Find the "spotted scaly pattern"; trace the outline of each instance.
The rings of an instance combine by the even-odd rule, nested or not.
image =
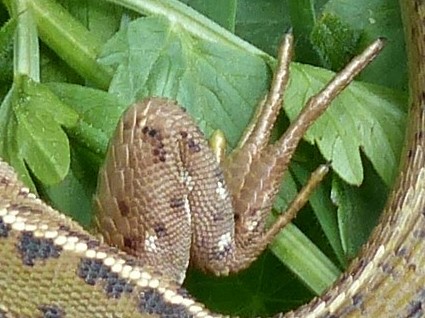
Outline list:
[[[159,317],[214,317],[205,314],[204,307],[192,300],[184,290],[167,279],[158,275],[154,269],[147,268],[142,262],[116,249],[101,243],[70,219],[59,213],[35,197],[17,178],[11,167],[0,160],[0,317],[110,317],[113,312],[113,317],[146,317],[154,314],[165,313]]]
[[[100,243],[74,223],[37,199],[18,180],[12,169],[5,162],[0,163],[0,317],[39,317],[48,312],[59,317],[107,317],[111,316],[130,317],[210,317],[211,313],[192,300],[177,286],[148,268],[138,260],[118,250]],[[410,69],[411,107],[408,137],[400,175],[384,212],[383,218],[359,257],[337,283],[323,295],[297,310],[284,315],[288,317],[424,317],[425,223],[424,219],[425,195],[425,144],[423,133],[425,125],[424,51],[425,3],[419,0],[406,1],[401,0],[401,7],[404,12],[409,50]]]

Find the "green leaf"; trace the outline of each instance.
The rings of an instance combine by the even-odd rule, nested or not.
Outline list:
[[[322,61],[322,65],[327,68],[336,71],[341,70],[350,60],[356,53],[356,51],[360,36],[359,32],[354,30],[350,29],[348,25],[341,21],[337,16],[330,14],[324,14],[314,27],[310,36],[312,42]]]
[[[323,180],[319,186],[310,197],[309,202],[320,225],[328,241],[328,243],[332,248],[332,253],[335,254],[339,264],[343,267],[347,266],[346,255],[343,249],[340,237],[340,233],[338,225],[337,212],[335,205],[330,199],[331,187],[331,181],[330,183],[331,176]],[[296,162],[291,165],[293,173],[300,184],[306,184],[312,170],[320,164],[310,159],[309,161],[300,163]],[[311,152],[311,157],[317,157],[317,151]],[[323,251],[330,253],[326,250],[326,246],[320,246]],[[320,241],[315,240],[317,245]],[[311,170],[307,170],[308,167]]]
[[[24,165],[24,162],[38,179],[45,184],[55,184],[64,178],[68,171],[69,165],[69,149],[68,140],[62,128],[74,126],[78,119],[78,115],[64,104],[46,87],[41,84],[33,82],[28,78],[24,76],[16,78],[10,94],[11,99],[5,99],[0,109],[1,111],[0,117],[1,121],[0,126],[4,127],[1,134],[8,137],[2,142],[1,155],[14,165],[21,175],[26,175],[29,180],[28,172]]]
[[[355,1],[331,0],[324,7],[323,14],[329,13],[338,16],[340,20],[347,24],[354,30],[361,30],[362,37],[359,44],[361,48],[380,36],[388,39],[385,49],[380,55],[379,59],[370,66],[360,75],[359,79],[389,87],[401,89],[406,87],[407,79],[407,71],[405,50],[400,13],[399,2],[394,0],[359,0]]]
[[[0,32],[0,82],[4,82],[11,81],[13,76],[13,43],[14,35],[16,27],[17,19],[11,19],[1,27]]]
[[[123,14],[126,10],[123,8],[104,1],[96,1],[96,2],[84,0],[60,0],[59,2],[66,10],[89,30],[101,41],[106,41],[119,29]]]
[[[406,95],[385,88],[362,83],[354,82],[345,91],[341,93],[328,110],[319,118],[305,135],[305,139],[312,143],[316,143],[325,159],[331,162],[332,167],[345,182],[354,185],[360,185],[363,179],[363,169],[360,157],[360,148],[364,152],[387,185],[391,184],[394,179],[398,165],[401,147],[403,140],[406,115],[402,109],[406,99]],[[305,65],[294,64],[292,68],[292,75],[285,99],[285,109],[290,118],[294,118],[308,98],[324,86],[331,77],[332,73]]]
[[[234,316],[247,317],[268,317],[278,312],[287,311],[300,305],[312,298],[313,294],[301,284],[297,284],[297,280],[281,262],[270,252],[266,252],[261,256],[249,268],[238,275],[234,275],[227,277],[216,277],[204,274],[197,271],[190,271],[185,284],[190,291],[195,294],[198,300],[205,304],[210,309],[217,312]]]
[[[79,144],[85,146],[95,153],[99,154],[104,158],[109,140],[111,138],[120,117],[128,105],[120,99],[113,95],[102,91],[77,85],[62,83],[49,83],[45,85],[54,92],[61,100],[72,108],[78,114],[80,119],[77,124],[69,130],[70,133]]]
[[[165,96],[176,100],[189,111],[199,124],[201,129],[208,134],[217,129],[224,130],[231,146],[235,145],[248,121],[257,102],[265,92],[269,74],[266,64],[261,58],[227,46],[192,38],[181,29],[177,23],[172,24],[158,17],[149,17],[133,21],[106,44],[100,62],[117,67],[109,91],[129,104],[149,96]]]
[[[234,33],[235,25],[235,20],[237,1],[235,0],[218,0],[214,1],[202,0],[185,0],[187,1],[182,1],[207,17],[216,22],[225,28]]]
[[[345,254],[346,262],[354,258],[362,245],[367,241],[370,233],[378,221],[380,214],[384,207],[388,188],[384,185],[382,181],[373,169],[368,161],[365,161],[365,170],[368,176],[360,188],[350,186],[343,182],[337,177],[333,178],[332,198],[334,203],[338,208],[337,212],[340,235]]]
[[[290,18],[288,15],[288,5],[286,1],[274,0],[261,1],[241,0],[238,3],[235,31],[237,35],[255,45],[269,54],[275,56],[280,42],[284,33],[290,30]]]
[[[96,188],[97,174],[98,168],[100,164],[100,160],[98,156],[87,150],[87,149],[76,144],[72,144],[71,153],[71,164],[69,172],[64,180],[57,184],[49,186],[42,185],[40,192],[49,197],[51,204],[60,211],[70,216],[75,220],[88,229],[90,229],[92,213],[92,204],[93,194]]]

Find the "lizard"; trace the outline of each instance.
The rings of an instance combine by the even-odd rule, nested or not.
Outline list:
[[[174,317],[212,317],[221,315],[210,313],[203,305],[196,302],[172,279],[143,263],[143,259],[137,259],[117,249],[101,243],[72,221],[61,215],[30,193],[17,178],[11,167],[2,161],[0,168],[0,213],[1,275],[0,313],[4,316],[76,316],[105,317],[110,316],[147,317],[151,316]],[[406,18],[407,37],[412,46],[410,50],[411,66],[411,90],[412,102],[407,147],[401,173],[388,202],[383,218],[363,251],[340,280],[323,295],[297,310],[287,314],[288,317],[355,316],[380,316],[397,315],[402,317],[422,315],[423,287],[423,242],[424,172],[422,127],[424,123],[422,83],[423,71],[419,57],[423,54],[423,35],[424,7],[420,1],[411,1],[403,4],[410,20]],[[64,309],[58,304],[69,304],[68,308]],[[34,306],[33,299],[43,300]]]

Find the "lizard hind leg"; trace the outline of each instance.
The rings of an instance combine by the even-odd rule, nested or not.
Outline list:
[[[365,51],[355,58],[341,71],[320,91],[309,99],[301,112],[275,144],[268,144],[270,133],[282,104],[283,92],[286,87],[289,75],[289,65],[293,43],[291,35],[287,35],[284,40],[279,53],[278,65],[269,93],[260,105],[260,109],[254,118],[255,122],[249,126],[239,146],[224,162],[224,170],[225,178],[232,197],[232,203],[235,213],[235,247],[232,258],[227,267],[229,272],[236,272],[247,267],[266,247],[273,239],[276,234],[295,216],[297,211],[306,203],[309,194],[325,175],[327,170],[326,166],[318,168],[310,181],[294,201],[289,208],[290,215],[283,214],[270,229],[266,229],[266,220],[279,189],[283,175],[286,171],[298,144],[308,129],[323,113],[331,103],[348,84],[352,82],[353,78],[362,70],[376,57],[383,47],[383,41],[379,39],[370,45]]]

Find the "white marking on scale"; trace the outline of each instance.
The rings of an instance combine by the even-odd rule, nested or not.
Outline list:
[[[227,190],[222,182],[218,181],[217,184],[216,192],[222,200],[224,200],[226,199],[228,195],[228,191]]]
[[[228,232],[225,234],[221,235],[220,239],[218,243],[218,248],[220,252],[224,251],[227,246],[231,243],[231,234],[232,233]]]
[[[157,251],[157,247],[155,241],[156,243],[157,237],[154,235],[149,235],[149,233],[146,233],[145,244],[145,250],[151,252],[155,252]]]

